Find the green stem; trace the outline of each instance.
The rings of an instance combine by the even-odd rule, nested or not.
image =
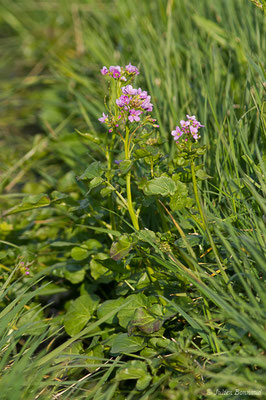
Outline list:
[[[109,196],[108,201],[109,214],[111,223],[111,226],[113,230],[116,230],[116,225],[115,216],[113,212],[114,210],[112,198],[113,197]],[[106,155],[106,156],[108,167],[108,171],[111,171],[112,165],[112,159],[109,146],[108,148],[107,146]],[[111,144],[111,148],[113,148],[114,142],[114,134],[112,137]],[[109,184],[111,183],[110,180],[109,175],[107,179],[107,180]]]
[[[229,290],[233,297],[234,298],[236,298],[235,294],[231,285],[228,277],[224,269],[224,267],[221,261],[218,251],[211,234],[208,226],[208,222],[204,212],[198,190],[196,177],[194,160],[192,160],[191,163],[191,170],[193,186],[194,193],[197,206],[199,212],[201,217],[203,230],[204,229],[205,230],[207,234],[216,259],[220,269],[222,275],[225,282],[228,286]]]
[[[139,230],[139,226],[138,219],[133,207],[131,189],[131,171],[130,169],[126,175],[126,183],[127,197],[128,209],[133,225],[136,230]],[[126,127],[125,146],[125,160],[130,160],[130,151],[129,136],[130,132],[128,127]]]

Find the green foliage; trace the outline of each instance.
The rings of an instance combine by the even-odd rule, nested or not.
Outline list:
[[[95,295],[83,295],[74,300],[70,306],[65,315],[64,320],[64,326],[67,333],[71,336],[73,336],[80,332],[86,325],[92,316],[99,302],[99,297]]]
[[[78,4],[57,0],[53,2],[13,2],[2,0],[0,7],[1,84],[0,229],[0,397],[4,399],[54,398],[119,399],[202,399],[219,389],[265,391],[265,214],[265,103],[263,99],[265,32],[263,13],[249,2],[210,0],[141,2],[120,0],[112,8],[109,2],[89,2],[85,0]],[[130,61],[141,69],[135,86],[149,91],[154,105],[153,115],[161,126],[157,132],[150,126],[141,129],[131,138],[132,156],[127,160],[119,137],[107,132],[97,120],[110,100],[105,83],[98,70],[104,65],[125,65]],[[170,133],[186,113],[197,115],[205,125],[199,145],[190,150],[176,146]],[[137,216],[140,230],[136,229],[128,210],[127,177],[131,173],[132,208]],[[191,163],[194,159],[199,201],[194,196]]]
[[[128,354],[135,353],[137,352],[145,347],[145,342],[144,338],[140,337],[129,336],[125,333],[121,333],[116,335],[113,341],[111,349],[111,354],[115,354],[128,353]]]
[[[37,195],[32,195],[24,197],[21,204],[12,208],[4,213],[4,215],[8,215],[30,210],[37,208],[48,206],[50,205],[50,200],[48,196],[43,194],[35,194]]]
[[[147,182],[144,188],[144,193],[149,196],[150,195],[156,195],[169,196],[174,195],[175,192],[177,188],[175,183],[171,178],[162,176],[151,180]]]

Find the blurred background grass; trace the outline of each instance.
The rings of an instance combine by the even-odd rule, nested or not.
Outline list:
[[[217,147],[217,129],[222,132],[227,120],[235,122],[247,111],[254,115],[250,138],[251,151],[259,143],[256,105],[261,106],[263,74],[260,64],[264,62],[265,48],[265,24],[262,13],[247,0],[186,1],[182,0],[134,1],[121,0],[113,1],[15,1],[1,0],[0,12],[1,74],[1,148],[8,146],[9,151],[2,153],[3,162],[7,156],[9,162],[25,152],[32,143],[32,136],[38,134],[55,139],[62,134],[73,133],[74,129],[89,130],[94,134],[100,129],[97,119],[103,109],[102,100],[106,88],[99,75],[101,65],[124,64],[130,61],[140,67],[142,74],[138,83],[149,90],[155,104],[155,113],[161,125],[161,134],[169,139],[169,132],[186,112],[196,113],[201,120],[208,121],[205,140],[211,150]],[[166,143],[166,149],[170,148],[172,144]]]

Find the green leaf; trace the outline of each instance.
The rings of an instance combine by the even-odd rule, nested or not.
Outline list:
[[[147,388],[150,383],[152,379],[152,377],[150,375],[146,374],[146,375],[141,377],[141,378],[138,379],[136,386],[137,389],[141,391]]]
[[[75,246],[75,243],[62,241],[58,241],[51,243],[50,246],[55,247],[64,247],[73,246],[71,247]]]
[[[136,309],[134,316],[131,322],[128,331],[131,335],[134,330],[134,328],[138,328],[141,331],[148,334],[153,333],[159,330],[162,326],[164,321],[161,319],[157,319],[152,316],[145,308],[141,307]]]
[[[98,240],[94,239],[89,239],[82,243],[89,249],[87,250],[96,250],[101,248],[102,246],[102,242],[101,244]]]
[[[92,179],[89,186],[90,186],[90,189],[92,189],[99,186],[100,185],[101,185],[104,180],[100,177],[96,177]]]
[[[266,102],[264,99],[261,109],[261,118],[264,125],[264,129],[266,130]],[[266,4],[265,7],[266,9]]]
[[[125,353],[129,353],[129,354],[137,352],[145,347],[145,341],[143,337],[137,337],[131,336],[129,337],[127,333],[119,333],[121,334],[117,334],[114,340],[111,348],[111,352],[112,354]]]
[[[141,149],[137,149],[134,153],[134,158],[137,159],[143,158],[149,156],[150,154],[148,150],[144,148],[139,148]]]
[[[136,308],[141,307],[148,307],[150,303],[149,304],[149,300],[144,294],[140,293],[136,295],[131,295],[127,297],[127,298],[130,302],[127,307],[126,307],[119,311],[118,315],[119,323],[123,328],[127,328],[129,322],[133,319]]]
[[[85,277],[86,271],[83,266],[75,264],[67,264],[67,265],[64,271],[64,277],[68,280],[73,284],[77,284],[83,281]]]
[[[177,189],[173,196],[171,198],[170,202],[170,206],[173,211],[179,210],[185,207],[187,202],[188,192],[187,185],[179,181],[175,181]]]
[[[69,196],[69,195],[65,193],[62,193],[56,190],[51,193],[52,202],[57,204],[65,201]]]
[[[66,331],[70,336],[74,336],[82,330],[90,319],[99,302],[99,297],[95,295],[84,295],[77,298],[70,306],[65,316],[64,321],[64,326]]]
[[[147,182],[143,190],[145,195],[149,196],[150,195],[158,195],[167,196],[172,195],[175,193],[176,189],[176,184],[171,178],[163,176],[162,176],[158,178],[155,178]]]
[[[127,235],[122,235],[119,239],[119,240],[113,243],[110,250],[110,256],[113,260],[118,261],[120,260],[127,255],[130,251],[132,247],[132,243],[129,239]]]
[[[90,269],[91,275],[95,280],[99,280],[99,282],[107,283],[111,281],[112,279],[112,273],[103,265],[102,265],[104,261],[107,257],[107,255],[103,253],[98,253],[97,256],[90,261]]]
[[[92,179],[96,177],[100,177],[102,175],[103,171],[101,167],[101,162],[97,161],[95,161],[87,167],[83,174],[79,177],[80,180],[87,179]]]
[[[123,367],[123,369],[118,370],[117,374],[116,375],[116,380],[120,380],[137,379],[137,381],[136,388],[139,390],[143,390],[147,387],[150,382],[152,378],[148,372],[147,371],[147,366],[145,362],[137,360],[133,360],[126,363]]]
[[[141,240],[154,243],[157,240],[155,232],[152,231],[147,229],[142,230],[138,231],[139,240]]]
[[[137,379],[144,377],[147,373],[147,367],[144,361],[133,360],[126,363],[123,367],[123,369],[118,370],[117,374],[116,375],[116,379],[120,380]]]
[[[203,180],[207,180],[205,179],[213,178],[207,174],[204,170],[200,169],[196,171],[196,175],[198,179]]]
[[[157,147],[151,146],[150,147],[149,145],[144,148],[137,149],[134,153],[134,155],[135,159],[146,158],[158,158],[158,153],[159,151]]]
[[[176,165],[181,166],[185,166],[183,165],[187,164],[187,160],[183,157],[178,154],[175,158],[174,161]]]
[[[72,354],[76,355],[78,354],[82,354],[84,351],[83,345],[81,340],[80,340],[71,344],[64,352],[66,354]]]
[[[102,189],[101,188],[100,194],[102,197],[106,197],[110,195],[110,193],[111,193],[116,189],[112,187],[107,186],[109,187],[106,187]]]
[[[101,142],[101,140],[99,138],[95,137],[95,133],[94,135],[90,133],[85,133],[81,132],[76,129],[76,131],[80,136],[84,137],[89,140],[97,144],[100,144]]]
[[[122,262],[120,263],[110,258],[104,258],[106,259],[102,259],[98,260],[97,258],[98,263],[100,263],[106,269],[110,270],[114,272],[120,273],[126,272],[125,268]]]
[[[88,250],[85,249],[80,247],[75,247],[71,250],[71,254],[72,258],[78,261],[83,260],[88,257],[89,253]]]
[[[113,300],[108,300],[101,304],[99,308],[97,310],[97,314],[98,318],[102,318],[103,316],[107,314],[114,309],[118,307],[124,303],[124,298],[120,297],[120,298]],[[109,324],[113,324],[115,323],[115,319],[117,319],[116,315],[111,316],[109,319],[105,322]]]
[[[94,372],[98,367],[98,365],[102,363],[102,360],[98,360],[104,358],[104,354],[103,347],[100,343],[92,349],[90,349],[84,353],[89,358],[85,361],[90,365],[87,368],[89,372]],[[92,366],[95,364],[97,364],[97,366]]]
[[[49,205],[50,205],[50,200],[48,196],[44,194],[38,194],[36,195],[32,195],[24,197],[21,204],[14,207],[4,212],[4,215],[9,215],[38,208],[45,207]]]
[[[125,160],[121,162],[120,161],[119,168],[119,169],[123,175],[127,173],[131,168],[133,163],[131,163],[133,162],[129,160]]]

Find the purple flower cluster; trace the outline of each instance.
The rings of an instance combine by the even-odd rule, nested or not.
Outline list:
[[[116,99],[116,104],[117,108],[115,114],[111,113],[110,117],[104,113],[102,115],[98,120],[102,123],[107,124],[110,133],[122,123],[122,127],[129,121],[130,123],[139,122],[142,114],[145,115],[143,120],[144,124],[150,124],[157,129],[160,126],[155,124],[156,120],[151,118],[151,116],[146,114],[153,110],[153,105],[151,102],[151,96],[148,95],[147,91],[144,91],[140,88],[136,89],[130,83],[123,87],[120,83],[119,86],[121,88],[120,97]],[[110,76],[115,79],[126,82],[128,77],[130,81],[134,76],[139,74],[138,68],[130,63],[123,68],[119,66],[104,67],[101,69],[101,74]]]
[[[192,137],[193,139],[197,141],[200,137],[199,132],[199,128],[204,127],[199,121],[197,121],[195,116],[192,116],[186,115],[187,119],[185,122],[185,120],[181,120],[180,122],[181,128],[178,126],[175,127],[177,128],[173,131],[171,133],[177,143],[179,143],[179,139],[183,136],[184,141],[188,141],[188,139]]]
[[[130,63],[124,67],[116,66],[111,66],[110,65],[109,70],[105,65],[101,70],[102,75],[106,75],[111,77],[112,78],[127,82],[127,78],[140,74],[138,68],[134,66]]]
[[[116,103],[121,110],[121,111],[128,112],[128,120],[131,122],[137,121],[136,122],[140,121],[140,115],[144,112],[151,112],[153,108],[153,104],[150,102],[151,98],[146,91],[142,91],[142,88],[137,89],[133,88],[131,84],[126,86],[122,87],[122,94],[116,101]]]
[[[140,88],[136,89],[131,86],[133,85],[128,85],[121,88],[122,94],[116,101],[117,105],[121,111],[121,115],[117,117],[118,120],[122,118],[122,120],[126,121],[135,122],[139,122],[141,114],[145,112],[151,112],[153,109],[153,104],[150,102],[151,98],[146,91],[144,91]],[[113,125],[109,119],[108,114],[107,116],[104,112],[102,117],[98,119],[101,123],[105,123],[111,125]],[[114,125],[118,128],[117,120]],[[154,128],[159,126],[154,124]],[[155,119],[150,121],[155,122]]]

